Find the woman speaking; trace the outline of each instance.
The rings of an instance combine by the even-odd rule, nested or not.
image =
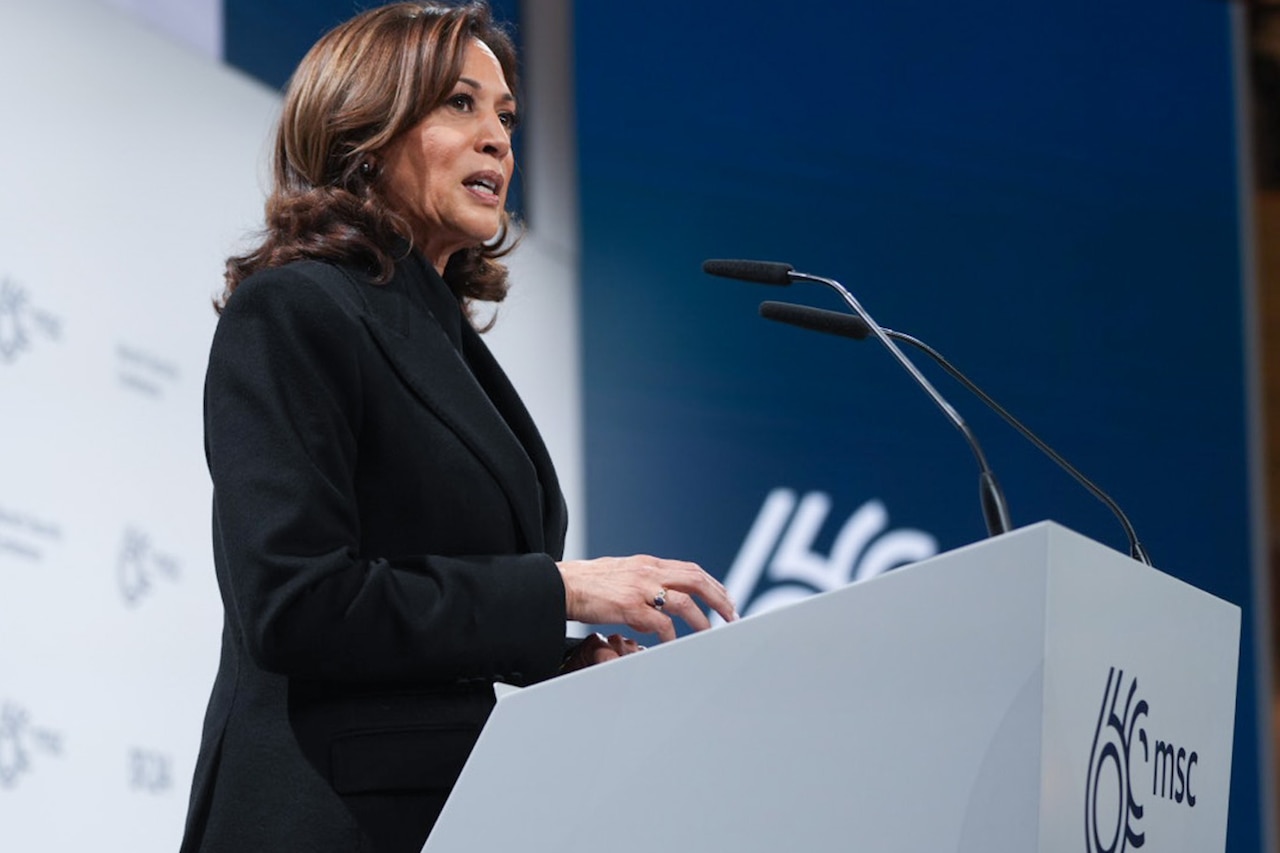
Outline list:
[[[510,139],[518,120],[515,50],[481,3],[462,7],[399,3],[363,13],[324,36],[304,58],[289,84],[280,120],[263,237],[255,249],[230,261],[205,384],[206,455],[214,486],[213,547],[225,617],[220,665],[209,701],[182,851],[419,851],[493,706],[493,681],[526,684],[636,650],[620,636],[566,642],[564,621],[625,624],[666,641],[674,637],[673,614],[698,630],[709,625],[695,597],[729,620],[736,616],[723,587],[694,564],[645,556],[561,562],[567,515],[551,460],[522,402],[470,323],[472,304],[505,296],[506,195],[514,165]]]

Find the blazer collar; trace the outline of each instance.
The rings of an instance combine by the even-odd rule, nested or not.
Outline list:
[[[364,283],[359,287],[366,309],[361,316],[380,348],[408,388],[470,448],[504,490],[528,550],[558,555],[563,546],[563,505],[554,471],[537,432],[516,436],[532,424],[517,395],[464,317],[437,319],[428,306],[457,304],[445,281],[414,251],[399,260],[393,277],[385,286]],[[462,350],[444,329],[452,320],[458,322]],[[480,370],[474,374],[463,357],[482,352]],[[547,517],[543,507],[551,497],[552,492],[559,512],[558,518]]]
[[[567,522],[567,508],[550,455],[533,420],[510,381],[480,336],[470,324],[464,320],[461,331],[465,357],[476,377],[503,418],[505,423],[518,439],[535,468],[541,489],[541,512],[545,547],[540,549],[560,560],[563,554]]]

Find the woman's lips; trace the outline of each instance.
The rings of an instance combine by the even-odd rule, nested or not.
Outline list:
[[[472,195],[483,201],[496,204],[500,201],[502,188],[504,184],[504,179],[502,175],[496,172],[488,171],[481,171],[468,176],[462,183]]]

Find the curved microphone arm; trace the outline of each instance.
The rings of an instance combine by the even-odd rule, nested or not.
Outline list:
[[[1140,541],[1130,520],[1115,501],[971,380],[934,348],[913,336],[881,326],[886,336],[914,347],[924,352],[957,381],[982,401],[1108,508],[1121,524],[1129,541],[1131,557],[1149,566],[1153,565],[1148,553]],[[760,305],[760,314],[764,318],[811,330],[863,341],[873,333],[870,325],[860,316],[784,302],[766,301]]]
[[[950,375],[1000,416],[1011,426],[1070,475],[1082,486],[1108,507],[1120,522],[1129,540],[1131,557],[1152,567],[1151,558],[1138,538],[1136,531],[1126,515],[1114,500],[1024,425],[1014,416],[968,378],[931,346],[908,334],[889,329],[884,329],[886,336],[899,340],[926,353]]]
[[[975,435],[961,416],[920,372],[847,289],[835,280],[788,270],[787,275],[791,281],[806,281],[822,284],[836,291],[850,307],[867,325],[873,334],[925,391],[944,414],[964,436],[974,454],[980,469],[980,497],[988,533],[993,536],[1013,530],[1007,503]]]

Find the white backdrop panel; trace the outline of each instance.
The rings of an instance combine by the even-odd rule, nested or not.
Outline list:
[[[209,552],[209,488],[201,448],[201,387],[222,258],[260,217],[259,165],[278,100],[274,93],[187,51],[95,2],[6,3],[0,5],[0,87],[7,117],[0,138],[0,593],[0,822],[4,849],[174,849],[179,838],[201,719],[216,659],[220,612]]]
[[[0,139],[0,849],[170,851],[178,845],[204,708],[216,663],[221,617],[209,546],[209,486],[201,449],[201,392],[208,345],[216,320],[209,300],[220,288],[223,261],[261,221],[262,179],[279,95],[92,0],[0,0],[0,98],[7,107]],[[575,247],[558,238],[571,227],[530,235],[511,263],[517,287],[492,342],[541,424],[565,482],[571,509],[581,508]],[[576,524],[571,549],[580,550],[581,526]]]

